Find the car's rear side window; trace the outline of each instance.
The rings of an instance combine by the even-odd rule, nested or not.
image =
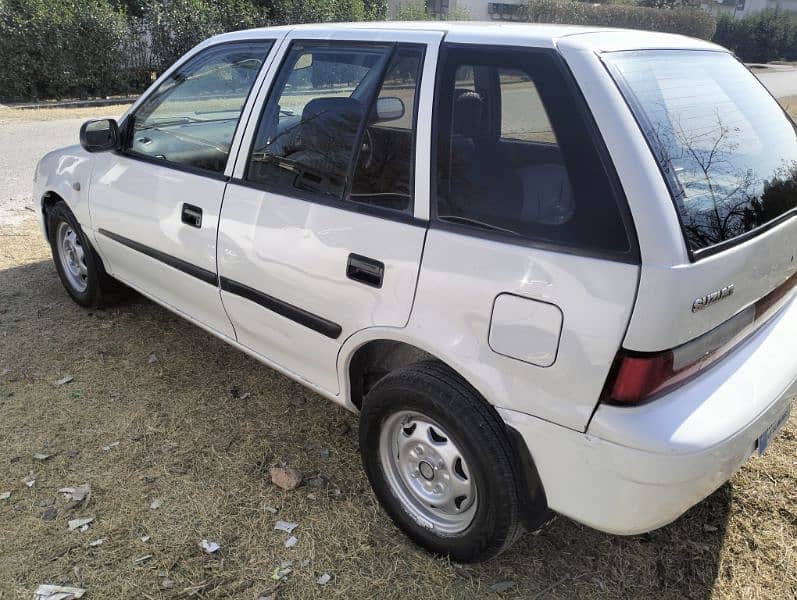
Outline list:
[[[606,161],[599,153],[594,127],[570,75],[552,51],[460,45],[449,45],[444,49],[437,91],[435,213],[436,223],[493,237],[589,254],[629,256],[633,253],[618,201],[618,189],[611,182]]]
[[[776,102],[751,73],[729,53],[711,51],[648,50],[605,54],[603,58],[641,125],[669,183],[688,247],[695,254],[745,238],[764,226],[797,209],[797,136],[793,124]]]

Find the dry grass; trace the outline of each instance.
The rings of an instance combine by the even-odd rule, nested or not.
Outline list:
[[[62,289],[36,225],[29,221],[22,229],[0,228],[0,491],[12,491],[10,499],[0,502],[0,598],[30,598],[38,583],[66,583],[88,588],[87,598],[257,598],[264,592],[275,592],[279,598],[499,598],[489,587],[499,582],[512,582],[501,598],[797,598],[797,413],[763,458],[754,457],[733,480],[673,524],[649,534],[625,538],[602,534],[561,518],[539,536],[526,536],[509,552],[486,564],[466,568],[428,555],[404,539],[379,508],[360,469],[356,443],[356,418],[139,296],[107,311],[87,311],[74,305]],[[268,482],[268,467],[285,462],[302,470],[309,479],[320,473],[330,484],[283,492]],[[71,510],[56,489],[86,482],[92,484],[92,498],[84,505]],[[298,521],[298,545],[290,550],[282,545],[288,535],[272,530],[277,519]],[[97,517],[88,532],[68,532],[67,520],[80,516]],[[273,571],[284,560],[293,560],[294,571],[279,584],[270,579]],[[197,545],[205,537],[222,545],[217,557],[204,554]],[[42,514],[52,502],[58,511],[54,521],[43,521]],[[325,571],[334,577],[324,588],[314,580]],[[35,471],[37,483],[29,490],[21,480]],[[69,373],[75,380],[59,387],[52,382]],[[40,450],[54,455],[42,463],[31,456]],[[152,559],[136,567],[133,559],[150,554]],[[153,498],[163,501],[159,510],[149,509]],[[87,543],[100,537],[106,541],[93,549]],[[160,588],[165,578],[174,581],[173,589]],[[154,352],[159,361],[151,365],[147,357]]]
[[[646,535],[626,538],[608,536],[561,518],[538,537],[527,536],[505,555],[484,565],[464,569],[412,547],[380,510],[361,471],[356,446],[356,418],[139,296],[108,311],[86,311],[73,304],[62,289],[35,225],[0,231],[0,373],[0,429],[0,491],[13,491],[10,500],[0,502],[0,597],[28,599],[39,582],[67,582],[88,588],[90,598],[179,598],[199,588],[201,597],[255,599],[264,591],[277,589],[280,598],[482,598],[497,581],[513,581],[504,598],[794,598],[797,586],[797,414],[764,458],[754,458],[731,482],[672,525]],[[309,485],[285,493],[268,482],[268,468],[284,461],[312,477],[320,472],[331,483],[320,488]],[[70,511],[56,489],[90,481],[93,492],[88,504]],[[299,521],[297,548],[282,546],[287,536],[272,529],[277,519]],[[294,560],[294,570],[279,587],[269,577],[282,560]],[[68,532],[67,520],[79,516],[96,516],[89,532]],[[216,558],[202,553],[197,543],[207,537],[223,546]],[[43,522],[41,515],[53,501],[58,511],[55,521]],[[334,577],[326,588],[315,583],[315,578],[326,571]],[[31,458],[39,450],[55,455],[42,463]],[[37,483],[29,490],[21,480],[34,471]],[[233,398],[232,387],[253,394],[244,400]],[[68,373],[75,380],[58,387],[53,382]],[[137,567],[132,560],[149,553],[153,559]],[[165,578],[175,581],[173,590],[158,589]],[[162,499],[161,509],[149,509],[152,499]],[[97,548],[87,547],[97,537],[107,540]],[[101,447],[117,441],[119,445],[107,451]],[[152,351],[160,360],[149,365]],[[339,432],[345,422],[352,431]]]

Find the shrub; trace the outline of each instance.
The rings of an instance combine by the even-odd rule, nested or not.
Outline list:
[[[469,14],[466,8],[457,8],[451,9],[446,15],[435,15],[430,12],[428,8],[428,2],[425,0],[408,0],[410,1],[398,3],[395,13],[395,20],[406,21],[437,20],[469,20]]]
[[[124,44],[129,32],[124,13],[115,11],[106,0],[0,0],[0,99],[14,100],[71,95],[104,94],[127,87],[126,74],[117,68],[124,59]]]
[[[660,9],[616,4],[590,4],[568,0],[530,0],[526,6],[526,20],[536,22],[563,23],[581,25],[591,25],[632,28],[682,34],[710,40],[715,32],[716,22],[713,16],[703,10],[687,8]]]
[[[797,58],[797,15],[775,9],[762,11],[736,20],[731,15],[724,15],[718,19],[714,41],[732,50],[743,60],[749,62],[767,62],[777,59],[785,59],[792,60]]]
[[[140,39],[149,36],[150,53],[153,58],[152,70],[162,71],[195,45],[209,37],[223,32],[262,26],[268,23],[266,10],[255,7],[249,0],[226,0],[222,2],[214,2],[206,0],[152,0],[145,9],[143,18],[139,25],[138,35]]]

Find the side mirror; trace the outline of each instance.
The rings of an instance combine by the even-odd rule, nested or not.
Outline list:
[[[403,117],[405,113],[405,108],[404,103],[399,97],[382,97],[377,100],[376,104],[377,122],[387,121],[391,121],[399,119]]]
[[[118,149],[120,139],[118,123],[113,119],[88,120],[81,126],[80,135],[80,144],[87,152],[100,152]]]

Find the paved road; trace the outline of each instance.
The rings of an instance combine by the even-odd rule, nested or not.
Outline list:
[[[32,214],[24,208],[31,205],[32,181],[35,167],[39,159],[50,150],[77,143],[80,126],[84,119],[66,119],[54,121],[22,122],[10,122],[0,123],[0,225],[18,222]]]
[[[762,82],[770,90],[772,94],[779,98],[787,96],[797,95],[797,68],[789,66],[773,66],[763,70],[755,70],[754,72]]]
[[[31,194],[32,179],[35,166],[40,157],[50,150],[77,143],[79,128],[84,118],[48,121],[28,122],[8,121],[0,124],[0,224],[19,222],[32,214],[24,207],[32,207]],[[755,72],[777,97],[797,94],[797,69],[789,67],[776,67]],[[109,112],[107,108],[98,110],[105,114]]]

